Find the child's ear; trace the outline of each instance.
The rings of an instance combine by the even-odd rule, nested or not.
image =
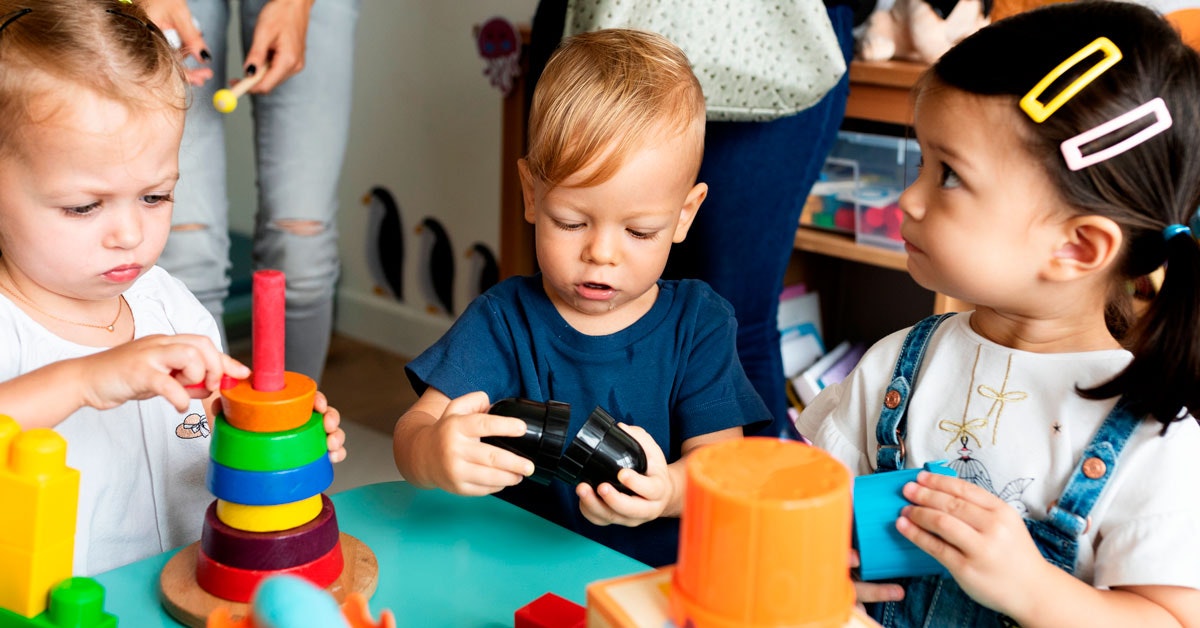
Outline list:
[[[672,242],[678,243],[684,240],[700,206],[707,196],[708,189],[707,184],[702,182],[694,185],[689,192],[683,205],[680,210],[680,216],[673,235]]]
[[[1107,269],[1116,258],[1121,249],[1123,235],[1119,226],[1111,219],[1096,215],[1081,215],[1068,220],[1063,224],[1062,237],[1056,247],[1046,270],[1046,279],[1064,281],[1078,278],[1089,274]]]
[[[535,196],[533,179],[525,159],[518,159],[518,167],[521,183],[524,208],[524,218],[530,224],[535,224],[535,218],[534,204]]]

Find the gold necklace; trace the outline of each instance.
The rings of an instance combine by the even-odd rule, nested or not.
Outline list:
[[[123,311],[124,305],[124,299],[123,295],[118,295],[118,310],[116,315],[112,321],[108,325],[79,322],[61,318],[43,310],[19,292],[15,285],[11,288],[0,282],[0,287],[7,293],[15,298],[43,315],[60,322],[86,327],[100,329],[104,329],[110,332],[115,332],[115,326],[119,319]]]

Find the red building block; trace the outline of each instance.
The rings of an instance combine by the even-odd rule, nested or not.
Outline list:
[[[561,597],[553,593],[547,593],[516,611],[514,615],[514,628],[586,628],[586,608]]]

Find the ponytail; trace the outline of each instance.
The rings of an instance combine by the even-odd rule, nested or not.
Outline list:
[[[1130,330],[1127,344],[1135,358],[1124,371],[1111,380],[1099,386],[1078,391],[1086,398],[1101,399],[1123,396],[1130,411],[1136,416],[1149,416],[1162,423],[1164,433],[1171,422],[1186,418],[1187,413],[1200,416],[1200,244],[1193,238],[1190,230],[1174,225],[1165,233],[1166,270],[1163,285],[1147,310]]]

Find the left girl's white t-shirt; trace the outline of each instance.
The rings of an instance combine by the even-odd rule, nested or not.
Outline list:
[[[130,401],[114,409],[102,411],[85,406],[54,428],[68,441],[67,464],[81,473],[74,553],[74,572],[78,575],[96,574],[198,540],[205,510],[213,498],[204,485],[209,452],[209,420],[200,401],[195,399],[183,414],[161,397],[142,401]],[[195,334],[207,336],[220,349],[220,337],[214,319],[181,282],[156,265],[137,280],[124,294],[133,315],[136,338],[159,334]],[[0,382],[54,362],[94,354],[104,349],[75,344],[53,335],[0,294]]]

